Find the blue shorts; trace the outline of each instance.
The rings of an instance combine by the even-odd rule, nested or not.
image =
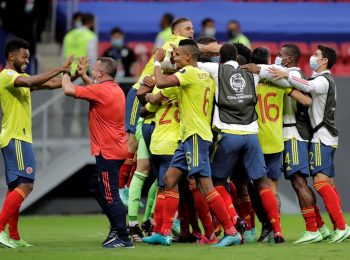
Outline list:
[[[157,179],[158,185],[159,186],[165,188],[164,177],[167,171],[170,166],[173,156],[171,155],[153,155],[151,156],[152,164],[152,170],[154,174]]]
[[[136,89],[131,87],[127,95],[126,102],[126,106],[125,123],[126,131],[135,134],[136,130],[136,127],[139,116],[141,105],[136,95],[137,91]]]
[[[3,158],[4,156],[5,170],[6,182],[9,187],[13,187],[14,183],[20,184],[16,181],[21,180],[20,183],[25,183],[34,182],[35,178],[36,163],[33,145],[30,143],[16,139],[12,139],[6,147],[2,148]]]
[[[286,179],[290,179],[291,176],[296,173],[299,173],[306,177],[310,176],[308,157],[308,142],[300,141],[294,138],[288,140],[283,143],[285,148],[283,152],[283,168],[284,174]]]
[[[151,137],[155,128],[155,124],[153,123],[149,124],[145,124],[145,122],[142,126],[142,134],[147,148],[149,151],[151,141]]]
[[[334,161],[334,157],[336,149],[335,147],[325,145],[322,143],[312,143],[309,150],[309,156],[310,172],[312,176],[313,176],[319,173],[323,173],[329,177],[335,177]]]
[[[279,153],[268,154],[264,154],[264,157],[266,165],[268,170],[267,173],[267,177],[275,181],[279,180],[281,177],[283,169],[282,166],[283,152],[277,152]]]
[[[222,180],[226,179],[231,176],[233,172],[238,172],[234,170],[237,164],[241,162],[244,169],[250,179],[255,180],[265,176],[267,171],[262,151],[256,134],[240,135],[221,133],[218,137],[218,141],[214,144],[211,168],[213,177]]]
[[[209,149],[211,142],[203,140],[199,135],[195,134],[186,139],[184,142],[180,142],[176,150],[172,159],[170,167],[174,167],[188,173],[189,178],[190,177],[195,174],[199,174],[200,176],[207,177],[211,177],[211,171],[209,157]]]

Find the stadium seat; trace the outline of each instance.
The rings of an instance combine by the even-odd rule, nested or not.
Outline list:
[[[133,49],[136,55],[143,55],[145,54],[149,56],[152,54],[153,47],[154,43],[152,42],[146,41],[140,42],[136,41],[132,41],[127,44],[129,48]]]
[[[98,46],[98,50],[99,56],[103,56],[104,52],[111,46],[111,43],[108,41],[104,41],[102,42],[103,41],[99,42]]]
[[[278,47],[277,43],[273,42],[253,41],[252,44],[253,49],[257,48],[258,47],[263,47],[269,49],[271,56],[276,56],[278,53]]]
[[[333,74],[337,76],[346,77],[350,76],[350,66],[346,64],[345,64],[340,61],[341,62],[337,62],[332,69]]]
[[[310,49],[307,43],[303,42],[281,42],[280,45],[280,47],[285,44],[293,44],[299,47],[301,52],[301,55],[305,56],[309,56],[310,54]]]
[[[346,60],[350,60],[350,42],[342,42],[340,45],[340,54],[342,58],[342,59]]]
[[[339,54],[339,48],[337,43],[335,42],[312,42],[310,45],[310,50],[312,54],[316,49],[317,51],[317,46],[320,45],[324,45],[332,48],[336,51],[339,56],[340,52]]]

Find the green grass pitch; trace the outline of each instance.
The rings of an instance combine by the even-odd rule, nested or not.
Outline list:
[[[20,230],[23,239],[35,245],[35,247],[22,249],[10,249],[0,248],[0,259],[5,260],[12,259],[59,260],[80,259],[86,260],[93,259],[99,259],[103,260],[110,259],[118,260],[125,259],[175,259],[179,260],[192,259],[211,259],[215,260],[234,259],[238,260],[253,259],[257,260],[264,259],[292,259],[296,260],[325,259],[350,259],[350,240],[337,244],[330,244],[326,242],[306,245],[293,245],[292,242],[296,240],[302,233],[304,229],[304,223],[301,215],[282,215],[282,227],[288,244],[282,245],[273,245],[256,243],[226,248],[213,248],[209,246],[205,246],[190,244],[174,244],[170,247],[154,246],[136,244],[135,249],[105,249],[101,247],[101,242],[104,240],[108,230],[108,225],[105,217],[101,215],[90,215],[80,216],[44,216],[32,217],[26,216],[21,218],[20,223]],[[328,216],[323,216],[330,228]],[[345,215],[349,224],[350,219],[350,214]],[[258,226],[258,232],[261,226]]]

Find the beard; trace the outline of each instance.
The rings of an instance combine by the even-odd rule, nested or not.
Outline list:
[[[17,72],[23,73],[26,71],[22,69],[22,66],[25,64],[21,64],[18,60],[14,60],[13,65],[15,69]]]

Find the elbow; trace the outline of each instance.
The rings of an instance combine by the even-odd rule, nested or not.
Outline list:
[[[162,89],[162,88],[166,88],[167,87],[166,83],[160,80],[155,82],[157,83],[156,84],[157,88]]]

